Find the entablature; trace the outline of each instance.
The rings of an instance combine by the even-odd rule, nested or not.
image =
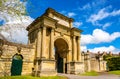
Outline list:
[[[62,14],[57,12],[53,9],[52,8],[48,8],[44,14],[43,15],[50,17],[58,21],[58,23],[66,26],[67,27],[72,27],[72,22],[75,20],[72,18],[68,18],[70,17],[65,16]]]
[[[74,36],[79,36],[80,38],[80,33],[83,31],[79,29],[74,27],[74,28],[71,29],[71,35]]]
[[[56,25],[55,31],[63,34],[70,35],[70,32],[71,28],[65,26],[58,23]]]

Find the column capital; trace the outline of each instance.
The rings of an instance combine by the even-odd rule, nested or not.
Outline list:
[[[71,36],[74,40],[76,36],[73,35]]]
[[[46,28],[46,26],[43,26],[43,30],[47,29]]]
[[[77,39],[80,40],[81,36],[77,36]]]
[[[54,32],[54,28],[51,28],[51,32]]]
[[[38,31],[41,31],[41,28],[38,28]]]

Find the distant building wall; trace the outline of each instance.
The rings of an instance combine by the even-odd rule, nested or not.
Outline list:
[[[97,71],[97,72],[106,71],[106,64],[107,62],[103,60],[103,56],[102,55],[100,55],[100,52],[97,54],[96,53],[92,53],[88,51],[81,54],[84,54],[84,55],[82,55],[82,59],[84,63],[84,69],[86,72],[89,72],[89,71]],[[84,59],[84,60],[83,59]]]

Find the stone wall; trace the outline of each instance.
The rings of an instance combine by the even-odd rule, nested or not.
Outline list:
[[[87,52],[83,52],[82,55],[82,60],[84,63],[84,68],[85,72],[94,71],[101,72],[102,71],[106,71],[106,63],[108,62],[103,60],[103,56],[99,54],[89,52],[88,50]]]
[[[91,70],[95,71],[99,71],[99,62],[100,61],[96,60],[96,58],[91,58]]]
[[[95,58],[91,58],[91,70],[94,71],[101,72],[102,71],[106,71],[106,64],[107,62],[103,60],[98,60]]]
[[[0,58],[0,76],[7,76],[11,75],[11,71],[10,73],[12,60],[13,54],[14,56],[17,52],[18,54],[17,47],[18,46],[10,45],[5,44],[4,46],[3,44],[3,51],[1,52],[3,52]],[[21,52],[20,52],[23,57],[23,62],[22,71],[22,75],[31,74],[32,72],[33,65],[34,59],[34,49],[33,48],[25,47],[21,47]]]

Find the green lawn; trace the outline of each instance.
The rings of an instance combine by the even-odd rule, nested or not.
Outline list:
[[[9,76],[5,77],[0,77],[0,79],[68,79],[65,77],[59,76],[55,76],[43,77],[39,77],[27,76]]]
[[[111,74],[120,75],[120,70],[115,70],[117,71],[110,71],[107,73]]]
[[[89,72],[85,72],[84,74],[79,74],[82,76],[98,76],[99,74],[97,72],[93,71]]]

